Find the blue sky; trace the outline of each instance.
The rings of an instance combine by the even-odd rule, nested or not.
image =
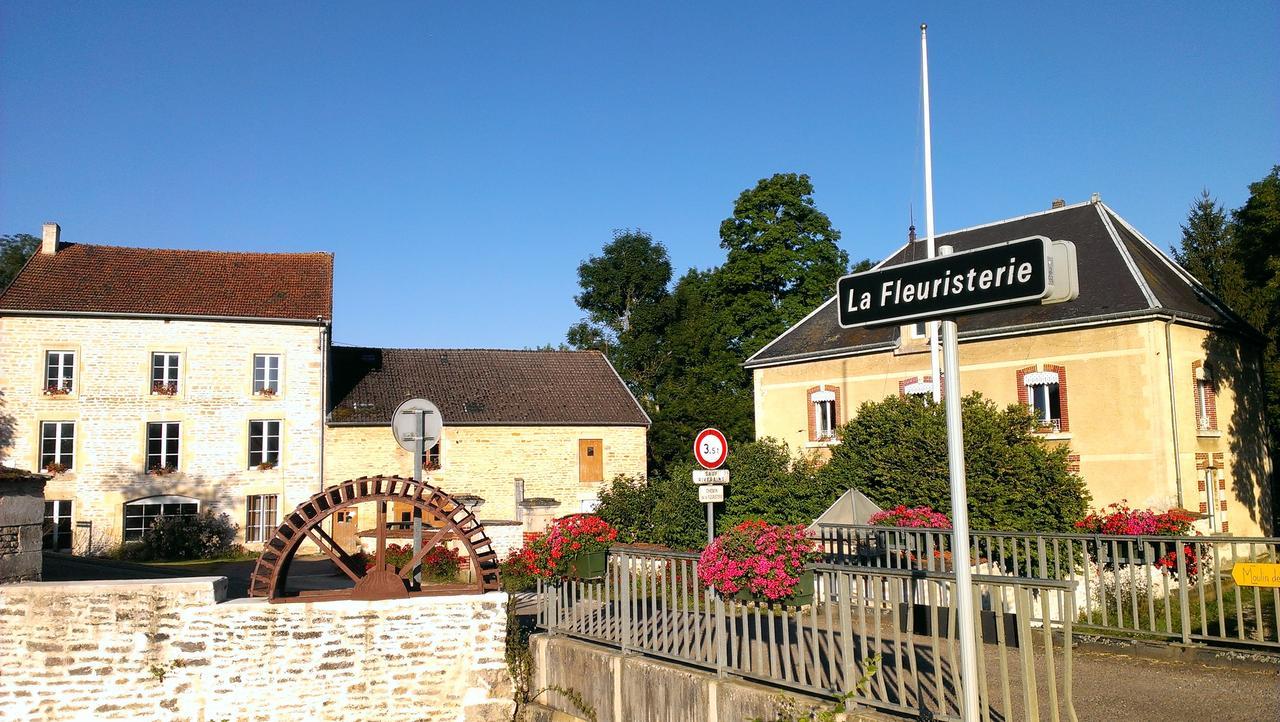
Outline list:
[[[261,251],[323,250],[337,253],[335,340],[388,346],[523,347],[558,341],[580,314],[573,303],[577,264],[609,241],[613,228],[640,227],[668,246],[677,269],[722,263],[717,230],[739,192],[776,171],[808,172],[852,259],[884,256],[903,240],[911,204],[923,231],[918,25],[929,22],[937,228],[942,231],[1045,209],[1056,196],[1075,203],[1095,192],[1162,247],[1176,241],[1188,206],[1204,186],[1233,208],[1280,157],[1280,5],[1273,3],[975,4],[729,3],[408,3],[15,3],[0,7],[0,233],[38,232],[41,221],[58,220],[68,240],[126,245]]]

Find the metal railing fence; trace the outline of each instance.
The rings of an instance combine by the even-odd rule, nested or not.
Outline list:
[[[983,573],[1065,581],[1072,585],[1078,614],[1076,630],[1116,636],[1164,638],[1187,644],[1280,647],[1280,588],[1237,587],[1230,571],[1239,562],[1280,562],[1280,538],[1197,536],[1123,536],[1058,533],[972,531],[968,561]],[[918,569],[942,573],[954,572],[956,560],[949,530],[834,524],[817,526],[821,547],[830,563],[890,569]]]
[[[722,597],[700,584],[697,555],[614,547],[611,551],[603,580],[539,584],[538,624],[548,631],[697,666],[721,674],[762,681],[800,692],[831,696],[851,693],[855,703],[912,715],[928,711],[936,719],[959,719],[961,701],[954,579],[948,574],[917,569],[871,568],[832,564],[815,564],[813,603],[793,607]],[[1073,720],[1071,636],[1075,615],[1070,582],[975,574],[976,629],[980,643],[979,689],[983,719]]]

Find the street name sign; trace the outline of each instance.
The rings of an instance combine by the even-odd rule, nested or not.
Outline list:
[[[722,465],[728,453],[728,447],[726,438],[722,432],[714,428],[707,428],[698,433],[694,445],[694,455],[699,464],[707,469],[715,469]]]
[[[1232,570],[1232,577],[1238,586],[1268,587],[1280,587],[1280,564],[1274,563],[1236,563]]]
[[[719,503],[724,501],[724,487],[720,485],[714,485],[713,484],[699,486],[699,501],[703,503]]]
[[[838,280],[837,295],[839,325],[844,328],[871,325],[884,325],[924,319],[929,320],[985,308],[1043,301],[1054,292],[1051,269],[1052,243],[1045,236],[1034,236],[980,248],[845,276]],[[1054,269],[1061,273],[1063,283],[1068,283],[1073,269]]]
[[[726,469],[695,469],[692,473],[692,479],[695,484],[729,484],[729,471]]]

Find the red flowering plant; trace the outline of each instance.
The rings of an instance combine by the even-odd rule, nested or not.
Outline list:
[[[821,559],[816,540],[808,536],[803,525],[774,526],[758,519],[740,523],[714,539],[703,551],[700,557],[698,575],[703,584],[725,595],[733,595],[744,590],[771,601],[793,597],[805,564]]]
[[[421,562],[421,574],[424,579],[430,581],[446,581],[454,579],[460,570],[463,557],[456,551],[440,544],[428,550]],[[384,551],[384,560],[398,571],[413,559],[413,547],[411,543],[404,544],[388,544]],[[366,574],[375,567],[374,556],[366,552],[360,552],[356,557],[358,561],[363,562]]]
[[[899,527],[945,529],[949,529],[953,526],[946,514],[936,511],[931,507],[927,505],[910,508],[904,505],[899,505],[889,510],[877,512],[869,517],[868,521],[869,525]]]
[[[1125,499],[1107,506],[1104,510],[1093,511],[1074,525],[1084,533],[1117,536],[1185,536],[1193,533],[1192,526],[1194,518],[1189,512],[1179,509],[1170,509],[1159,514],[1149,509],[1134,509],[1128,506]],[[1178,563],[1178,553],[1173,543],[1154,543],[1158,558],[1151,564],[1156,567],[1176,574]],[[1182,550],[1186,572],[1193,578],[1199,573],[1201,560],[1194,546],[1190,544],[1182,544]],[[1145,554],[1145,543],[1142,550]]]
[[[587,514],[576,514],[553,521],[546,533],[533,540],[520,553],[520,558],[532,574],[546,579],[565,576],[569,570],[569,562],[574,558],[595,552],[607,551],[618,537],[618,530],[598,516]]]

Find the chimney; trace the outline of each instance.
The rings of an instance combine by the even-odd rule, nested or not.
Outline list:
[[[1064,199],[1060,198],[1057,198],[1052,201],[1051,205],[1051,209],[1057,209],[1065,207],[1066,204]]]
[[[40,253],[44,255],[53,255],[57,252],[60,240],[60,228],[58,224],[54,222],[46,222],[43,226],[43,233]]]

